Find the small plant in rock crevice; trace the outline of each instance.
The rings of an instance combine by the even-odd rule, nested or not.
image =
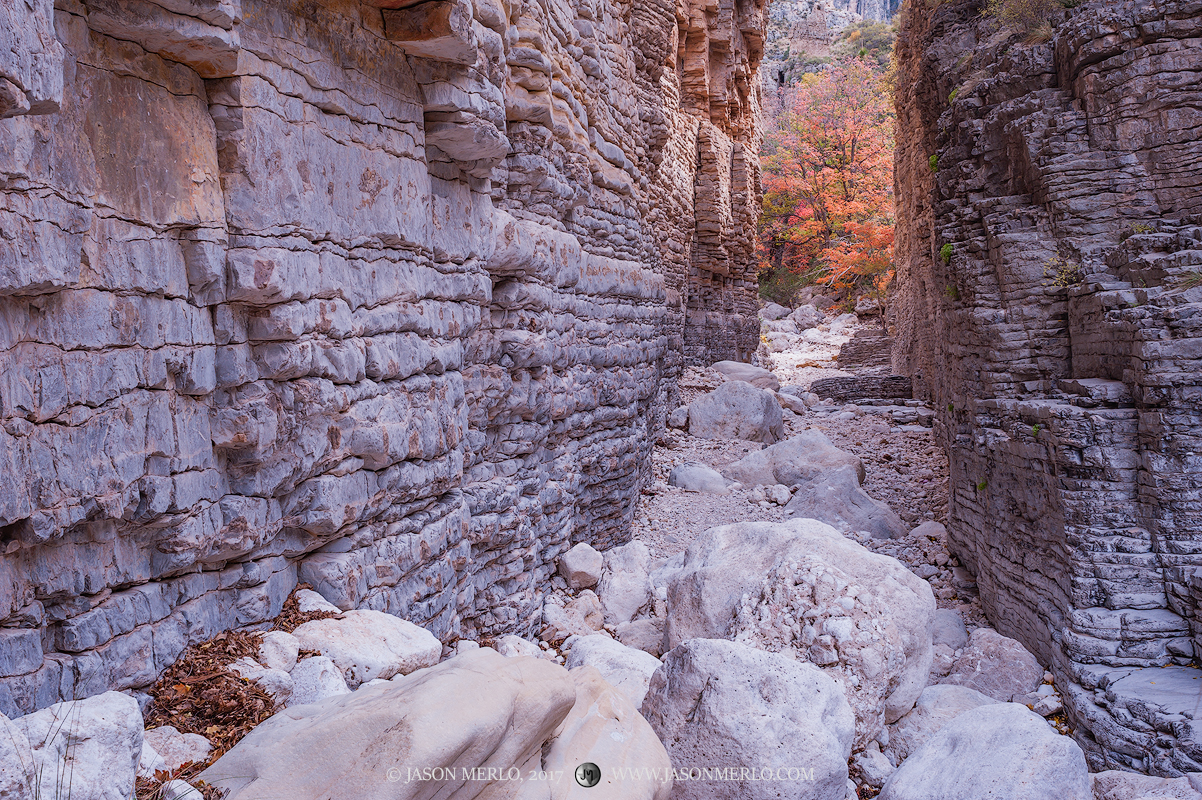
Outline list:
[[[957,287],[953,285],[949,285],[945,287],[945,296],[952,301],[956,301],[960,300],[960,293]]]
[[[938,154],[931,154],[928,159],[928,163],[929,167],[932,172],[938,172]]]
[[[1064,258],[1056,254],[1045,262],[1044,268],[1045,284],[1054,287],[1065,288],[1082,283],[1084,277],[1079,263]]]
[[[941,259],[945,264],[949,264],[954,250],[952,243],[946,243],[941,246],[939,253]]]

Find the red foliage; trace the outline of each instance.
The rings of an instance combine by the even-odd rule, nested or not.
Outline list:
[[[860,58],[832,65],[822,73],[806,75],[801,84],[786,91],[782,111],[767,119],[762,160],[764,175],[764,201],[760,229],[761,269],[785,269],[832,287],[882,290],[892,275],[893,227],[892,169],[894,116],[885,77]]]

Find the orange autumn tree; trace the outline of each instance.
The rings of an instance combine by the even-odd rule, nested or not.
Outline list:
[[[817,283],[858,293],[871,292],[880,297],[892,276],[893,232],[892,170],[894,116],[885,76],[859,58],[831,65],[819,74],[807,74],[798,86],[785,90],[781,111],[765,120],[765,139],[762,154],[764,197],[760,228],[761,270],[776,276],[793,275],[792,285]]]

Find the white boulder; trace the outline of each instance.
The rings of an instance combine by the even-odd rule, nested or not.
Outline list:
[[[860,483],[864,478],[864,466],[859,458],[834,446],[822,431],[812,428],[800,432],[786,440],[747,455],[722,469],[722,474],[730,480],[741,482],[746,486],[780,484],[791,487],[813,481],[841,466],[852,466]]]
[[[824,315],[812,305],[802,305],[793,311],[789,318],[796,324],[799,330],[804,330],[815,327],[823,321]]]
[[[772,444],[784,437],[782,412],[773,392],[758,388],[744,381],[730,380],[717,389],[697,399],[689,407],[689,433],[695,437],[709,439],[739,439]]]
[[[725,360],[714,363],[711,368],[723,375],[727,381],[740,381],[748,383],[758,388],[774,391],[778,390],[780,386],[779,380],[774,373],[767,369],[742,362]]]
[[[133,796],[137,768],[141,757],[143,737],[142,717],[137,701],[121,692],[110,691],[83,700],[64,702],[13,720],[13,726],[24,736],[32,751],[34,780],[31,795],[39,800],[127,800]]]
[[[565,648],[570,648],[564,666],[570,669],[583,666],[594,667],[607,682],[627,697],[636,709],[642,704],[652,675],[661,664],[659,659],[642,650],[627,646],[603,634],[574,637],[565,642]]]
[[[288,702],[288,708],[316,703],[330,697],[341,695],[350,692],[343,674],[330,658],[322,656],[301,659],[290,674],[293,680],[293,691]]]
[[[854,728],[851,710],[840,688],[817,668],[779,654],[771,653],[723,640],[692,639],[666,654],[662,666],[653,676],[641,711],[670,754],[674,770],[689,779],[676,781],[672,800],[755,800],[785,797],[812,800],[843,800]],[[727,780],[704,773],[706,769],[752,768],[766,780]]]
[[[878,800],[964,800],[968,798],[989,798],[997,800],[1093,800],[1086,760],[1080,747],[1069,737],[1058,734],[1042,717],[1023,706],[1010,702],[978,707],[960,714],[905,760],[882,789]]]
[[[160,755],[168,770],[174,770],[188,763],[202,763],[207,759],[212,749],[210,741],[202,735],[193,733],[182,733],[173,726],[162,726],[144,731],[144,741]]]
[[[441,642],[426,630],[398,617],[383,612],[368,610],[353,610],[342,613],[341,618],[314,620],[298,626],[293,633],[303,650],[315,651],[331,659],[342,672],[349,688],[353,689],[373,678],[389,678],[438,663],[442,650]]]
[[[636,540],[627,544],[607,550],[604,554],[604,565],[602,575],[597,586],[597,592],[604,611],[605,622],[616,626],[629,621],[651,601],[651,587],[649,575],[651,562],[651,551],[645,543]]]
[[[1034,692],[1042,682],[1044,671],[1033,655],[1017,641],[1003,636],[991,628],[977,628],[971,635],[967,645],[953,664],[950,673],[939,683],[966,686],[1002,702],[1009,702],[1016,696]]]
[[[299,640],[292,634],[282,631],[269,631],[262,634],[262,639],[258,652],[258,662],[266,668],[288,672],[296,665],[300,646]]]
[[[584,542],[579,542],[571,548],[559,558],[558,571],[570,588],[579,589],[595,586],[600,578],[604,562],[604,557],[590,545]]]
[[[782,523],[745,523],[716,527],[702,534],[685,553],[682,568],[671,576],[667,589],[668,647],[673,647],[692,638],[728,638],[773,652],[783,651],[819,666],[843,687],[857,719],[857,745],[861,747],[909,710],[925,686],[931,662],[931,626],[936,606],[930,586],[892,558],[874,553],[844,537],[829,526],[811,519]]]
[[[304,589],[296,591],[297,606],[299,611],[303,613],[322,612],[334,613],[336,614],[341,613],[341,609],[329,602],[317,592],[309,589]]]
[[[281,670],[267,668],[247,656],[237,660],[229,666],[241,677],[257,684],[279,705],[285,704],[291,696],[293,689],[293,680],[288,672]]]
[[[496,650],[503,656],[509,658],[529,657],[542,658],[544,654],[541,648],[535,643],[518,636],[510,634],[498,638],[494,644]]]
[[[627,800],[668,800],[673,784],[670,774],[673,765],[664,746],[624,692],[611,685],[597,669],[587,665],[572,669],[570,676],[576,688],[576,698],[556,737],[547,745],[541,768],[546,774],[563,776],[550,783],[550,800],[587,800],[594,797]],[[574,778],[575,767],[585,763],[595,764],[600,768],[602,783],[592,788],[579,787]]]
[[[852,466],[842,466],[827,472],[816,479],[799,486],[786,507],[786,512],[798,517],[818,519],[844,532],[867,531],[876,539],[893,539],[905,536],[906,526],[897,514],[886,504],[871,497],[861,487]]]
[[[930,739],[946,724],[965,712],[984,705],[990,705],[1000,702],[967,687],[946,685],[936,685],[925,688],[919,697],[915,707],[889,728],[888,742],[885,749],[886,754],[891,757],[894,763],[901,763]]]
[[[669,475],[668,484],[692,492],[726,495],[730,493],[730,484],[719,472],[708,466],[697,462],[685,462],[674,467]]]
[[[406,773],[406,769],[453,770],[456,775],[478,767],[492,767],[502,779],[473,781],[463,796],[511,797],[516,783],[504,777],[509,770],[538,764],[540,750],[576,704],[577,688],[567,671],[545,660],[528,658],[507,659],[490,648],[480,648],[447,660],[425,670],[304,707],[287,709],[261,724],[199,777],[230,793],[225,800],[271,797],[303,798],[328,797],[351,800],[385,797],[400,800],[452,795],[456,788],[445,780],[426,781]]]

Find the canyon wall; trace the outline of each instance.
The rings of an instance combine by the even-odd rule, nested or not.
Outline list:
[[[758,344],[753,246],[758,209],[758,63],[762,50],[763,0],[58,0],[0,3],[0,552],[0,711],[9,716],[111,688],[143,688],[192,641],[271,618],[299,580],[340,606],[385,610],[427,627],[445,641],[535,629],[555,557],[579,540],[604,548],[626,540],[656,432],[673,403],[681,364],[751,356]]]
[[[1202,651],[1202,439],[1202,3],[1172,1],[1158,4],[1088,2],[1049,14],[1051,26],[1028,37],[995,27],[976,2],[918,3],[908,9],[897,48],[899,92],[896,167],[898,281],[891,311],[898,338],[893,363],[937,409],[936,433],[950,454],[950,543],[975,575],[987,614],[1000,631],[1023,642],[1056,674],[1071,725],[1095,768],[1123,767],[1167,776],[1202,769],[1202,673],[1196,668]]]

